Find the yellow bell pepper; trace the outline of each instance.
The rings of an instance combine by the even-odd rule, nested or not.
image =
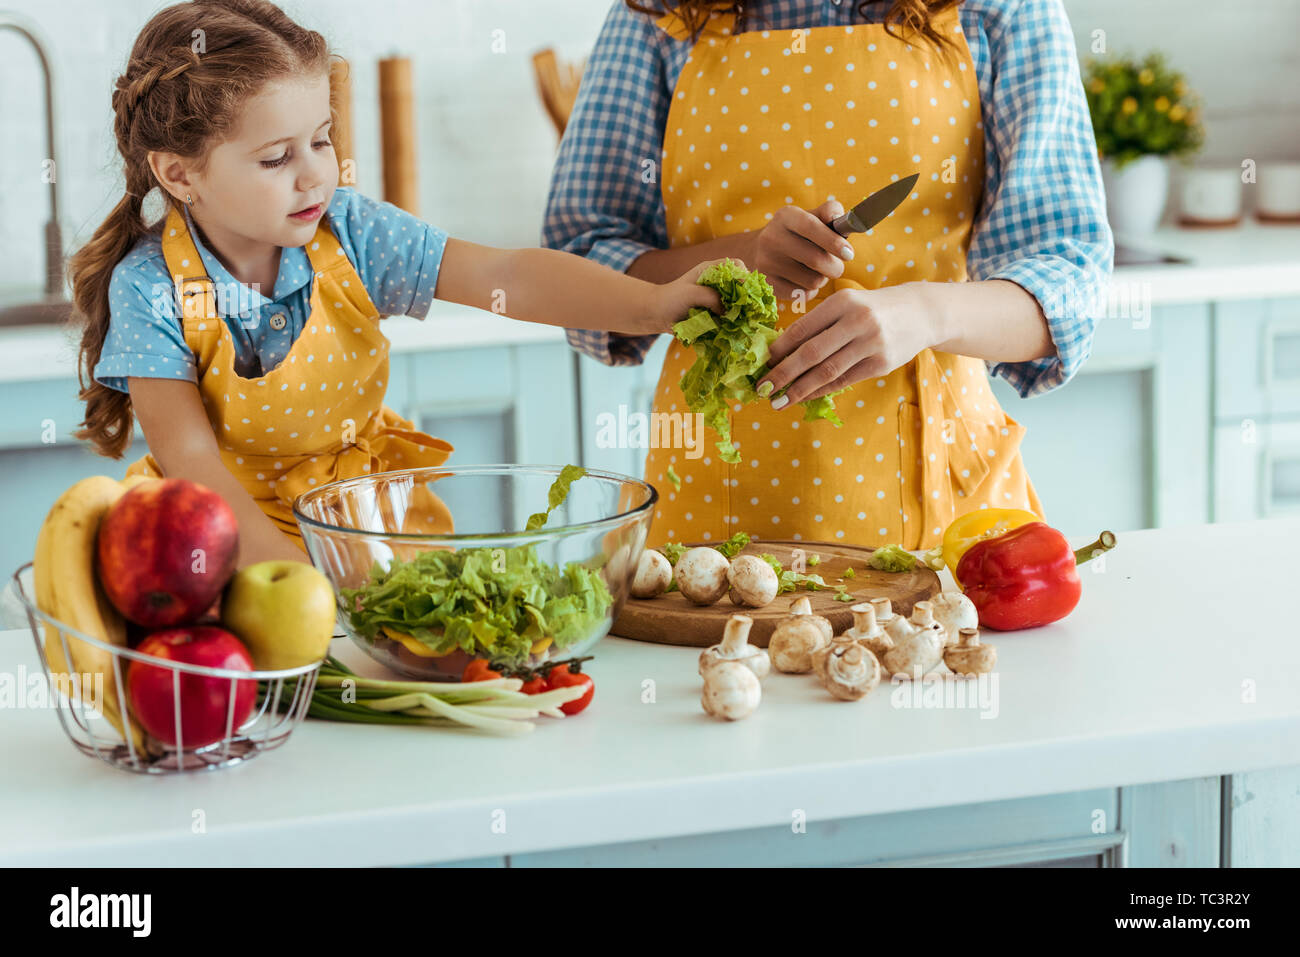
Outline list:
[[[427,645],[410,635],[385,626],[382,631],[387,637],[402,644],[413,654],[421,657],[432,658],[443,657],[451,652],[438,653]]]
[[[963,587],[956,574],[956,569],[964,552],[977,542],[984,539],[997,536],[1028,523],[1045,521],[1042,517],[1028,510],[1009,508],[990,508],[986,509],[975,509],[960,516],[951,523],[944,532],[942,546],[942,558],[958,587]]]

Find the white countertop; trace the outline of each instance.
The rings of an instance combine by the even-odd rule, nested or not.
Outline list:
[[[1187,264],[1116,267],[1111,294],[1121,304],[1135,301],[1134,295],[1153,305],[1240,299],[1300,296],[1300,226],[1262,223],[1247,219],[1239,226],[1226,229],[1164,228],[1147,237],[1120,237],[1136,248],[1158,250],[1192,260]],[[400,316],[383,320],[394,353],[566,341],[562,328],[517,321],[482,310],[435,300],[425,321]],[[67,329],[51,326],[0,328],[0,383],[75,377],[77,343]],[[12,289],[1,300],[14,300]]]
[[[1116,236],[1117,241],[1141,250],[1155,250],[1188,259],[1190,263],[1116,267],[1113,285],[1140,285],[1153,305],[1293,296],[1300,295],[1300,225],[1270,224],[1247,218],[1239,226],[1224,228],[1163,228],[1146,237]]]
[[[559,721],[544,720],[534,734],[514,740],[427,729],[306,722],[281,749],[222,771],[155,778],[120,772],[76,752],[50,711],[0,710],[0,864],[377,865],[451,860],[790,823],[795,808],[818,820],[1197,777],[1300,764],[1300,646],[1293,623],[1271,619],[1273,604],[1291,589],[1300,518],[1122,532],[1101,573],[1083,568],[1084,599],[1068,619],[1034,631],[986,636],[999,650],[997,715],[986,719],[978,709],[896,708],[888,684],[853,703],[831,700],[809,676],[771,675],[756,715],[737,723],[719,723],[701,713],[695,651],[609,638],[595,649],[596,698],[585,714]],[[11,673],[38,660],[29,633],[0,632],[0,669]],[[656,683],[656,703],[641,703],[646,681]],[[206,834],[190,830],[197,809],[205,814]],[[505,833],[492,827],[505,813]]]

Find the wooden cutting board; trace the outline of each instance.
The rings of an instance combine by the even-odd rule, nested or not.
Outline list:
[[[871,569],[866,563],[874,548],[822,542],[764,541],[748,544],[740,554],[772,554],[788,569],[795,549],[803,549],[806,559],[819,554],[821,562],[806,569],[807,574],[820,574],[829,587],[825,590],[809,591],[801,589],[780,595],[764,608],[746,608],[734,605],[727,596],[711,606],[696,606],[675,591],[650,599],[628,598],[610,633],[617,636],[656,643],[704,647],[720,642],[727,618],[740,612],[754,619],[749,639],[752,644],[765,648],[778,621],[788,615],[792,603],[803,595],[809,599],[814,613],[828,618],[837,634],[852,623],[851,605],[881,597],[890,598],[893,612],[909,617],[916,602],[934,597],[943,588],[937,574],[920,562],[909,572],[892,573]],[[844,585],[854,597],[853,603],[833,599],[837,585]],[[849,566],[854,568],[856,578],[838,580]]]

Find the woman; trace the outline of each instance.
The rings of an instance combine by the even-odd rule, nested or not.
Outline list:
[[[690,264],[730,255],[767,274],[780,300],[782,336],[772,346],[772,370],[758,389],[774,398],[734,409],[732,427],[742,461],[730,466],[714,455],[688,462],[671,449],[651,449],[645,475],[663,490],[669,464],[688,482],[664,496],[655,525],[658,540],[712,540],[741,530],[764,537],[932,547],[955,516],[979,507],[1019,507],[1046,514],[1020,459],[1023,427],[1003,412],[988,385],[987,372],[1002,375],[1025,397],[1061,387],[1087,358],[1113,255],[1096,152],[1069,26],[1059,0],[893,0],[889,3],[768,0],[747,4],[686,2],[669,14],[632,0],[620,0],[611,11],[589,62],[554,172],[543,242],[647,279],[666,283]],[[841,238],[827,223],[863,197],[915,171],[921,175],[912,193],[874,230]],[[655,338],[569,330],[572,345],[607,365],[639,364]],[[678,381],[695,357],[691,349],[671,346],[655,394],[655,411],[685,411]],[[835,400],[845,425],[803,421],[792,404],[852,386]]]

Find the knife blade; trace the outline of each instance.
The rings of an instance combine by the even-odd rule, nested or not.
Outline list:
[[[882,188],[869,196],[843,215],[832,220],[830,225],[839,235],[847,237],[853,232],[867,232],[887,216],[908,196],[919,177],[919,173],[913,173]]]

